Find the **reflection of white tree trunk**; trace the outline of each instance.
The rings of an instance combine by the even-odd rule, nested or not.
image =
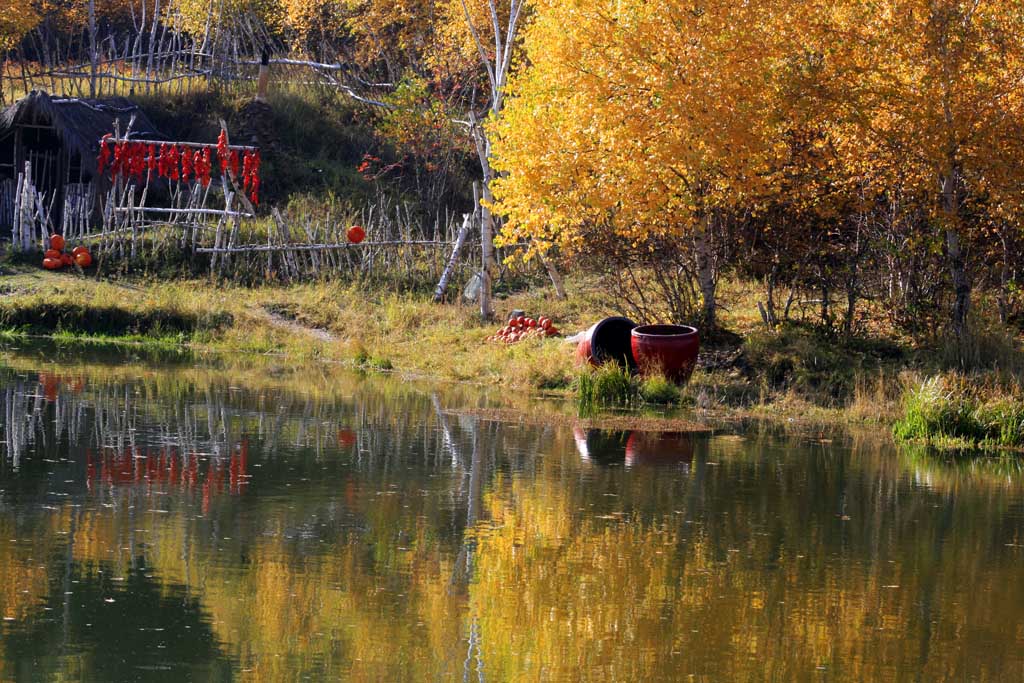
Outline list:
[[[482,490],[486,466],[483,445],[483,438],[480,432],[479,421],[475,421],[471,427],[472,451],[468,459],[469,467],[469,484],[466,497],[467,505],[464,542],[458,554],[450,583],[450,590],[457,588],[464,589],[468,584],[472,574],[473,560],[476,544],[475,536],[470,532],[479,520],[482,502]],[[451,440],[458,462],[467,462],[455,440]]]
[[[73,597],[73,592],[71,580],[74,560],[74,548],[78,519],[78,512],[72,511],[70,518],[70,524],[67,549],[65,556],[65,564],[63,580],[63,613],[62,650],[66,652],[69,642],[70,614],[70,602]]]
[[[484,463],[482,441],[479,428],[479,422],[475,422],[472,432],[473,446],[471,459],[469,492],[467,504],[467,519],[466,532],[470,532],[479,519],[482,500],[482,484],[484,476]],[[482,682],[484,678],[484,668],[480,629],[478,618],[474,613],[471,618],[467,652],[464,664],[464,681],[468,681],[475,660],[475,666],[478,680]],[[464,554],[465,578],[467,585],[472,575],[474,554],[476,545],[475,534],[468,534],[463,546]]]

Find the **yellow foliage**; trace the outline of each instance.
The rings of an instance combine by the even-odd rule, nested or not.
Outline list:
[[[1021,199],[1021,134],[1024,124],[1020,84],[1024,79],[1024,18],[1016,3],[914,0],[819,2],[704,2],[699,9],[673,1],[607,0],[601,2],[540,0],[525,37],[525,67],[513,81],[503,120],[493,122],[495,166],[506,175],[495,182],[496,208],[507,216],[506,243],[529,238],[571,249],[579,244],[582,227],[607,226],[627,237],[640,238],[651,233],[679,234],[714,207],[753,209],[774,203],[831,217],[850,201],[894,191],[935,198],[943,179],[952,178],[975,194],[993,197],[1009,216]],[[931,200],[937,219],[950,210]]]
[[[22,37],[38,23],[39,16],[33,7],[22,0],[0,0],[0,50],[7,50],[12,48],[20,41]]]
[[[772,3],[707,2],[699,12],[678,3],[631,0],[600,2],[545,0],[536,4],[536,16],[525,35],[526,68],[515,78],[502,120],[494,123],[496,167],[508,175],[495,183],[498,210],[509,217],[505,241],[532,238],[572,248],[582,226],[609,224],[626,236],[640,236],[649,231],[673,233],[700,218],[710,205],[738,201],[755,188],[772,151],[773,116],[779,91],[771,84],[787,36],[785,11]]]
[[[286,11],[279,0],[215,0],[178,0],[175,4],[168,6],[169,19],[173,24],[201,39],[209,31],[209,35],[216,35],[221,26],[239,27],[245,25],[261,26],[271,33],[276,33],[285,26]]]

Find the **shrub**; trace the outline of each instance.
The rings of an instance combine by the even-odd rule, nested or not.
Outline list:
[[[640,395],[644,402],[652,404],[666,405],[680,403],[681,393],[677,386],[662,375],[653,375],[642,380],[640,384],[639,391]]]

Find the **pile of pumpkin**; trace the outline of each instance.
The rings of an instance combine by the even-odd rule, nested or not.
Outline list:
[[[509,320],[506,326],[498,330],[496,334],[487,337],[486,341],[493,342],[502,342],[508,344],[515,343],[528,338],[545,338],[559,335],[559,331],[548,317],[542,316],[537,319],[523,316],[517,316]]]
[[[76,265],[81,268],[86,268],[92,264],[92,255],[85,246],[76,246],[70,254],[64,252],[65,242],[64,237],[58,234],[53,234],[49,239],[49,249],[45,251],[42,266],[49,270],[57,270],[67,266]]]

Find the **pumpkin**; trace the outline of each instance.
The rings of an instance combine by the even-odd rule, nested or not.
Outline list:
[[[42,264],[45,269],[52,270],[56,270],[62,267],[63,263],[59,258],[44,258]]]
[[[87,247],[80,245],[75,247],[72,251],[72,255],[76,257],[81,253],[90,253]]]
[[[347,229],[346,235],[349,242],[357,244],[363,241],[365,237],[365,231],[360,225],[354,225]]]
[[[44,254],[44,258],[60,259],[62,253],[53,249],[47,249]]]
[[[74,262],[73,257],[69,254],[64,253],[60,255],[60,259],[63,265],[70,266]]]
[[[82,252],[74,256],[74,261],[79,267],[84,268],[89,267],[92,263],[92,259],[91,254],[87,251]]]
[[[65,241],[64,237],[58,234],[53,234],[50,238],[50,248],[59,252],[63,249],[65,245]]]

